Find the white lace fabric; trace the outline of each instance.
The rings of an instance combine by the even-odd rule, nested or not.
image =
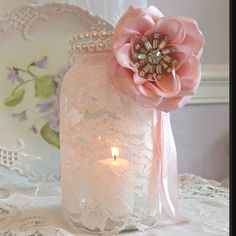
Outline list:
[[[0,236],[51,236],[58,235],[62,236],[91,235],[83,232],[76,234],[72,232],[62,216],[60,182],[43,183],[31,182],[26,178],[15,174],[1,168],[0,177]],[[188,223],[160,227],[156,226],[143,232],[125,232],[121,234],[124,236],[132,235],[143,236],[159,235],[166,236],[172,235],[181,236],[195,236],[229,235],[229,189],[219,182],[205,179],[198,176],[188,174],[180,175],[179,181],[180,201],[180,207],[181,213],[189,219]]]

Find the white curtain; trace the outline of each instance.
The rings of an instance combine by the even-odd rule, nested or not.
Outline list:
[[[114,25],[116,24],[119,19],[128,8],[129,6],[142,7],[146,7],[147,5],[148,0],[32,0],[33,3],[38,3],[55,2],[66,3],[75,4],[80,6],[85,9],[90,10],[93,14],[98,15],[102,17]]]

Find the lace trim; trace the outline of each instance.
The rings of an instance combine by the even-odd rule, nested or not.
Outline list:
[[[180,198],[185,199],[189,198],[193,198],[210,201],[218,202],[227,206],[229,205],[229,190],[223,186],[222,185],[221,183],[217,182],[218,181],[204,179],[198,176],[186,174],[182,174],[179,178],[180,179],[179,183],[180,183],[179,187],[180,191]]]
[[[47,211],[45,207],[52,206],[48,203],[54,199],[54,204],[60,204],[60,194],[58,191],[52,198],[52,192],[53,186],[59,188],[59,182],[48,186],[44,184],[39,188],[44,188],[38,191],[44,194],[39,198],[32,196],[31,197],[26,193],[26,189],[30,189],[38,183],[31,183],[25,178],[24,184],[21,176],[13,176],[0,172],[0,185],[3,187],[7,186],[5,192],[10,191],[13,193],[10,197],[4,196],[0,197],[0,235],[9,235],[15,236],[24,234],[25,235],[46,235],[75,236],[75,234],[70,233],[66,225],[63,224],[59,215],[58,214],[58,219],[55,219],[55,213],[53,210]],[[186,213],[188,213],[192,223],[185,228],[185,230],[193,230],[188,234],[192,236],[191,232],[201,235],[205,235],[205,233],[215,235],[228,235],[229,231],[228,209],[227,205],[222,206],[216,205],[211,201],[214,200],[227,203],[229,195],[228,193],[229,189],[223,187],[223,184],[215,181],[204,179],[198,176],[185,174],[180,176],[179,186],[181,193],[181,209],[187,209]],[[21,187],[25,187],[24,195],[15,195],[15,192],[19,194],[19,182]],[[37,209],[36,201],[40,206],[44,206],[45,210],[43,211]],[[204,195],[204,200],[208,199],[208,202],[212,204],[204,204],[201,200]],[[156,235],[157,232],[154,228],[150,230],[150,234]],[[135,223],[128,219],[127,219],[127,225]],[[87,235],[81,229],[81,235]],[[27,205],[31,211],[25,210]],[[164,233],[166,232],[161,230],[160,234]],[[142,225],[138,227],[143,230]],[[194,232],[196,226],[198,231]],[[171,233],[171,228],[167,230]],[[206,193],[205,189],[208,189],[207,194]],[[18,183],[14,186],[11,184]],[[11,190],[8,187],[11,186]],[[31,204],[28,204],[30,200]]]

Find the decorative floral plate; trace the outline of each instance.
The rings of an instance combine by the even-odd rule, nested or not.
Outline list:
[[[71,58],[68,52],[68,39],[75,33],[95,30],[96,31],[104,29],[108,30],[112,30],[112,26],[101,18],[97,16],[93,16],[91,13],[73,5],[57,3],[48,3],[41,5],[26,5],[0,16],[0,165],[8,168],[12,170],[17,170],[20,174],[25,175],[34,179],[39,179],[47,181],[57,180],[60,176],[59,133],[59,98],[60,88],[64,75],[70,66]]]

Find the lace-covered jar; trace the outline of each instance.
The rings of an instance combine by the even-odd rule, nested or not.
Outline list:
[[[97,233],[117,233],[123,230],[132,229],[143,230],[159,222],[167,217],[162,196],[158,188],[158,181],[160,164],[157,158],[153,157],[153,110],[136,105],[128,96],[120,95],[110,83],[108,78],[107,65],[109,58],[109,40],[103,40],[103,48],[101,48],[101,42],[93,41],[91,45],[90,38],[86,37],[87,44],[77,44],[76,51],[74,65],[68,72],[62,84],[61,97],[61,114],[60,123],[62,186],[62,204],[64,214],[67,220],[74,229],[85,229]],[[169,140],[173,144],[172,135]]]

